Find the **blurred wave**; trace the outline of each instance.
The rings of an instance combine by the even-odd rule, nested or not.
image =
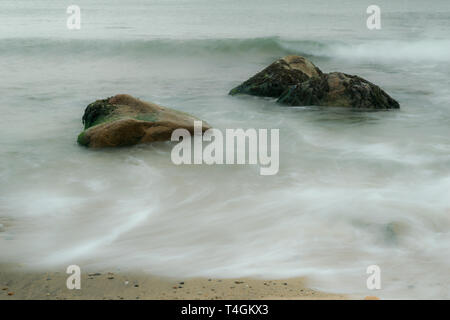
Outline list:
[[[344,59],[352,59],[387,62],[392,61],[397,62],[401,61],[406,62],[445,62],[450,60],[450,40],[444,39],[409,41],[379,40],[367,41],[359,43],[351,43],[339,41],[288,40],[277,37],[264,37],[260,38],[231,39],[189,39],[185,40],[167,39],[145,40],[120,40],[102,39],[98,40],[86,39],[50,39],[30,38],[4,39],[0,40],[0,55],[37,55],[84,54],[101,56],[120,55],[140,56],[153,55],[187,56],[196,55],[217,55],[262,54],[277,55],[298,54],[311,57],[318,57]]]

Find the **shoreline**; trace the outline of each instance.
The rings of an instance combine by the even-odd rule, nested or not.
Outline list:
[[[278,299],[295,300],[342,300],[353,299],[347,295],[326,293],[307,288],[303,278],[296,278],[273,280],[266,280],[247,278],[220,279],[214,278],[193,278],[179,279],[162,277],[136,272],[109,272],[111,271],[81,273],[81,289],[68,290],[66,286],[66,280],[70,275],[63,272],[45,272],[21,270],[17,268],[13,269],[5,266],[0,266],[0,300],[20,300],[24,299],[41,300],[255,300],[274,300]]]

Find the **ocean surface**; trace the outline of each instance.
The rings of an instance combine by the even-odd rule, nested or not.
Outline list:
[[[450,298],[450,1],[375,1],[381,8],[381,30],[366,29],[367,8],[372,2],[352,0],[341,1],[195,0],[123,1],[113,0],[39,1],[0,0],[0,263],[19,263],[31,269],[62,270],[73,263],[83,268],[140,271],[172,277],[243,277],[272,278],[305,277],[311,287],[333,292],[379,296],[383,298]],[[77,145],[76,138],[82,129],[81,118],[87,103],[122,92],[196,115],[218,128],[280,128],[280,170],[276,176],[260,176],[257,165],[175,165],[170,161],[171,143],[161,143],[111,150],[89,150]],[[289,54],[305,55],[325,72],[338,71],[359,75],[381,86],[401,104],[401,110],[376,112],[354,111],[340,108],[282,107],[270,99],[228,95],[228,91],[275,60]],[[371,291],[366,288],[366,268],[372,264],[381,267],[381,290]],[[81,30],[68,30],[66,8],[73,3],[81,7]]]

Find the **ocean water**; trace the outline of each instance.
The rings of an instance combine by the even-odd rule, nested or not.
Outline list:
[[[309,286],[325,291],[392,298],[450,298],[450,37],[450,1],[380,1],[382,30],[366,29],[368,2],[355,0],[337,1],[212,1],[208,0],[110,1],[39,1],[1,0],[0,5],[0,263],[19,263],[31,269],[63,269],[73,263],[85,268],[102,268],[143,271],[158,275],[178,277],[241,277],[270,278],[306,277]],[[189,112],[220,128],[280,128],[280,170],[276,176],[260,176],[258,166],[174,166],[170,159],[171,143],[160,143],[113,150],[88,150],[76,145],[76,137],[82,129],[81,118],[87,103],[119,93],[127,93],[139,98]],[[280,57],[290,54],[305,55],[325,72],[338,71],[359,75],[379,85],[402,104],[400,111],[364,112],[338,108],[282,107],[270,99],[226,95],[230,89]],[[366,267],[377,264],[381,269],[382,290],[371,291],[366,288]],[[81,6],[81,30],[66,29],[66,8],[73,3]]]

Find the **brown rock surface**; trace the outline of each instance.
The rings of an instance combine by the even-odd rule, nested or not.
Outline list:
[[[83,118],[85,129],[78,137],[78,143],[85,146],[93,148],[127,146],[136,144],[170,140],[172,132],[179,128],[183,128],[194,134],[194,121],[201,121],[200,119],[183,112],[160,106],[156,104],[139,100],[129,95],[121,94],[102,100],[98,100],[90,104],[86,109]],[[202,132],[211,127],[205,122],[202,122]]]

